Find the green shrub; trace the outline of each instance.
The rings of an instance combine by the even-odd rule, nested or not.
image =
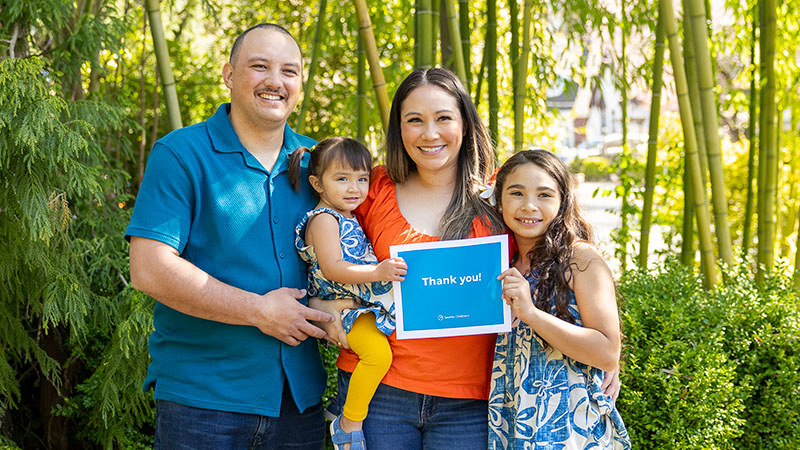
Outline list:
[[[623,387],[618,404],[636,448],[652,449],[779,449],[800,448],[800,419],[793,399],[797,399],[800,377],[799,336],[797,296],[787,275],[776,275],[761,286],[755,286],[748,273],[741,271],[727,274],[728,283],[713,292],[704,291],[700,280],[677,264],[669,263],[656,272],[629,272],[620,282],[621,316],[626,337],[624,351],[626,358],[622,375]]]
[[[609,161],[607,158],[600,156],[592,156],[582,159],[574,159],[570,164],[570,168],[573,173],[583,173],[586,181],[593,181],[608,180],[611,170],[611,166]]]

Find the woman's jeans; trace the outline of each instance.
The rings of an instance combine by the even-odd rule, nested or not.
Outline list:
[[[370,404],[367,416],[364,422],[364,432],[366,440],[366,448],[370,450],[486,450],[488,445],[488,403],[484,400],[448,398],[414,393],[386,385],[380,384]],[[338,395],[337,404],[330,407],[339,413],[344,403],[351,373],[338,370]]]
[[[195,408],[167,401],[156,400],[156,421],[155,450],[191,449],[196,450],[222,450],[245,449],[275,450],[282,449],[305,450],[320,450],[324,448],[325,428],[321,404],[312,407],[300,414],[285,384],[282,400],[280,417],[271,417],[249,414],[244,414]]]

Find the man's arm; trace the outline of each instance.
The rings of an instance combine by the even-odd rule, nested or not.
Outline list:
[[[130,254],[131,279],[133,287],[145,292],[167,306],[188,315],[229,324],[255,326],[264,333],[295,347],[309,337],[324,338],[327,334],[322,330],[308,321],[324,323],[335,320],[331,315],[302,305],[296,300],[305,296],[305,291],[291,288],[280,288],[260,295],[237,288],[219,281],[180,256],[176,249],[159,241],[138,237],[131,237]]]

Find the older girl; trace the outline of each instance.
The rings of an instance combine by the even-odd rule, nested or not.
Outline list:
[[[499,336],[495,355],[489,404],[490,416],[489,449],[567,448],[572,449],[630,449],[630,443],[626,429],[611,397],[603,392],[604,371],[616,370],[620,354],[620,330],[614,284],[611,273],[603,258],[591,243],[591,228],[581,215],[571,185],[570,175],[564,163],[549,151],[530,150],[517,153],[505,163],[498,173],[494,194],[505,224],[513,234],[518,250],[510,268],[498,277],[503,283],[503,297],[510,305],[515,316],[512,332]]]

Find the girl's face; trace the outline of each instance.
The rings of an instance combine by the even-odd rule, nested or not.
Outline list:
[[[314,176],[309,177],[310,183],[320,196],[320,203],[348,217],[352,217],[352,211],[358,207],[366,198],[369,187],[370,172],[364,169],[355,169],[339,161],[333,161],[331,165],[325,169],[320,177]]]
[[[451,170],[455,173],[464,132],[462,118],[456,99],[440,87],[433,85],[424,85],[412,90],[402,102],[400,114],[402,140],[406,152],[416,165],[417,169],[420,173],[434,173]]]
[[[550,224],[557,215],[561,204],[561,198],[557,182],[546,172],[538,166],[532,163],[527,163],[517,167],[507,177],[502,188],[501,199],[502,216],[506,225],[514,234],[515,239],[521,253],[526,252],[544,235]]]

